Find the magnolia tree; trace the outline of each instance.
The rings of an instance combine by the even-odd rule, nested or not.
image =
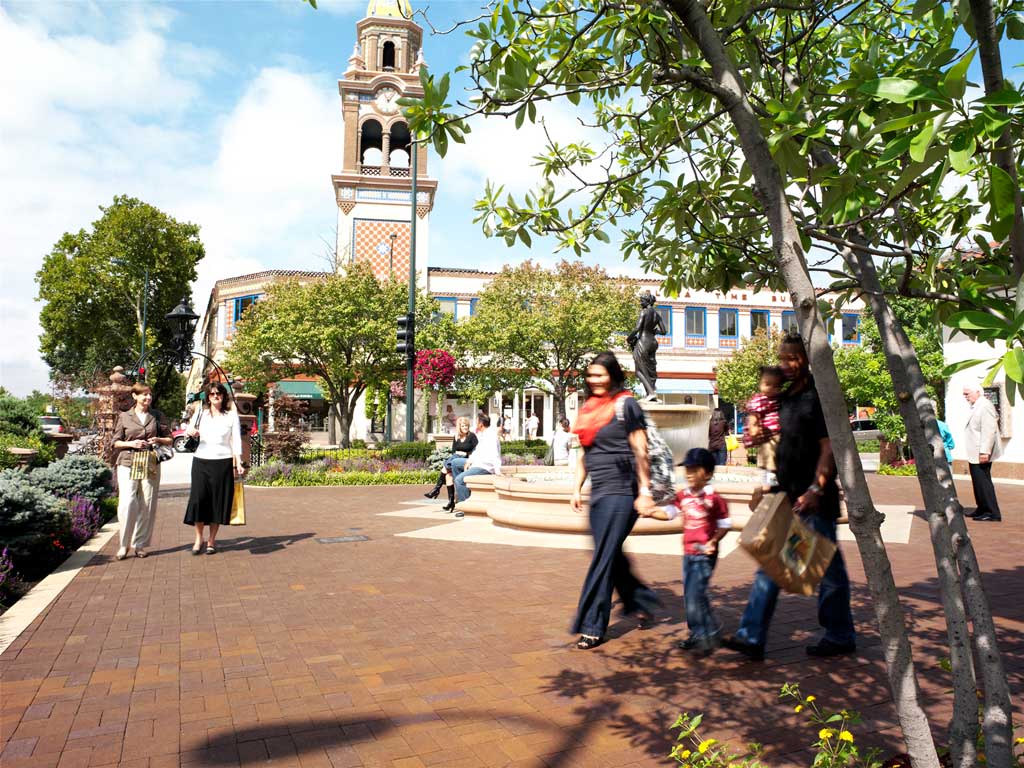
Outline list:
[[[997,308],[999,323],[961,314],[951,322],[963,329],[1009,335],[1023,306],[1013,305],[1015,285],[1003,293],[991,289],[1024,272],[1024,232],[1017,164],[1022,95],[1002,78],[999,46],[1004,36],[1021,36],[1020,1],[969,0],[951,8],[939,2],[817,3],[672,0],[605,2],[599,0],[499,1],[466,28],[475,41],[467,69],[471,94],[456,104],[449,103],[449,78],[420,73],[425,97],[403,102],[416,136],[428,136],[442,155],[451,141],[465,141],[473,114],[502,115],[521,123],[539,120],[546,102],[561,99],[580,105],[588,139],[553,135],[537,160],[539,185],[519,201],[490,184],[477,206],[484,229],[513,242],[547,234],[577,253],[621,227],[624,253],[666,278],[666,285],[726,289],[740,283],[788,290],[810,355],[877,618],[895,707],[914,766],[938,766],[936,747],[920,699],[909,641],[874,507],[851,434],[822,316],[861,296],[875,318],[901,416],[917,460],[947,624],[954,692],[949,744],[956,767],[974,765],[978,738],[977,685],[983,690],[982,721],[988,765],[1010,766],[1012,758],[1011,702],[977,559],[953,489],[924,375],[913,345],[888,300],[894,295],[928,298],[941,318],[965,304]],[[982,64],[985,96],[968,100],[968,70],[976,54]],[[1024,351],[1002,361],[1009,377],[1024,376]],[[832,305],[820,307],[812,273],[838,296]],[[958,258],[958,249],[974,241],[981,258]]]

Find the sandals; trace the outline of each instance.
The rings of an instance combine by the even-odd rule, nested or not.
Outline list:
[[[195,547],[191,549],[191,552],[193,556],[197,556],[201,554],[202,552],[202,548],[201,546],[199,547]]]
[[[637,628],[640,630],[647,630],[654,626],[657,620],[653,614],[645,612],[640,612],[637,617]]]
[[[581,635],[575,645],[576,649],[583,650],[590,650],[599,646],[603,642],[602,638],[589,636],[585,635]]]
[[[211,545],[207,545],[206,550],[205,550],[207,555],[212,555],[216,554],[217,551],[215,546]]]
[[[120,561],[126,559],[128,552],[128,548],[121,548],[116,552],[115,558]]]
[[[148,555],[148,553],[141,549],[136,549],[136,550],[135,554],[137,558],[146,558]]]

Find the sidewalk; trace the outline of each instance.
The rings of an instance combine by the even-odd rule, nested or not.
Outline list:
[[[854,729],[860,745],[900,751],[879,643],[856,547],[843,543],[855,589],[855,614],[861,633],[858,655],[830,661],[809,661],[802,649],[814,636],[816,609],[812,598],[782,597],[764,664],[747,663],[725,650],[704,661],[684,656],[673,645],[683,630],[679,555],[632,555],[636,571],[664,598],[664,620],[647,633],[615,618],[608,643],[591,652],[572,651],[568,629],[590,554],[585,551],[431,539],[396,535],[457,522],[423,506],[419,487],[247,489],[249,527],[225,530],[218,555],[191,557],[192,530],[181,524],[186,499],[178,494],[161,499],[151,557],[116,562],[112,541],[0,658],[0,760],[5,768],[121,765],[128,767],[269,765],[347,768],[362,766],[665,766],[675,736],[668,729],[679,712],[705,712],[705,734],[736,744],[760,741],[772,766],[807,765],[803,749],[817,733],[777,697],[783,682],[798,682],[825,707],[858,709],[866,722]],[[888,546],[910,626],[925,705],[940,731],[949,718],[949,678],[939,664],[948,655],[926,522],[916,518],[908,543]],[[1024,577],[1017,543],[1024,532],[1024,486],[999,486],[1006,522],[972,526],[1020,719],[1024,660]],[[727,630],[736,626],[754,570],[748,556],[737,550],[720,561],[714,580],[713,602]],[[918,504],[916,481],[907,478],[871,477],[875,500],[887,504]]]

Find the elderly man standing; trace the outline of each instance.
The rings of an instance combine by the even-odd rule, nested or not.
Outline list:
[[[964,386],[963,396],[972,406],[965,428],[965,446],[976,503],[976,511],[971,515],[967,515],[977,521],[1001,521],[1001,515],[991,477],[992,460],[996,442],[998,420],[994,405],[984,395],[981,386],[975,383]]]

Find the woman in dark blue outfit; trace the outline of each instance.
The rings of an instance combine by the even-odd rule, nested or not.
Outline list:
[[[587,477],[591,478],[589,517],[594,543],[593,558],[583,586],[576,618],[570,631],[581,635],[575,647],[586,651],[601,644],[609,623],[613,589],[618,592],[626,615],[639,614],[641,626],[650,622],[660,604],[654,592],[632,574],[629,561],[621,549],[638,518],[638,512],[653,509],[654,504],[648,484],[647,444],[643,412],[624,386],[624,373],[612,352],[601,352],[587,368],[585,379],[586,400],[573,430],[583,447],[576,473],[576,486],[571,503],[574,512],[582,513],[582,487]]]

